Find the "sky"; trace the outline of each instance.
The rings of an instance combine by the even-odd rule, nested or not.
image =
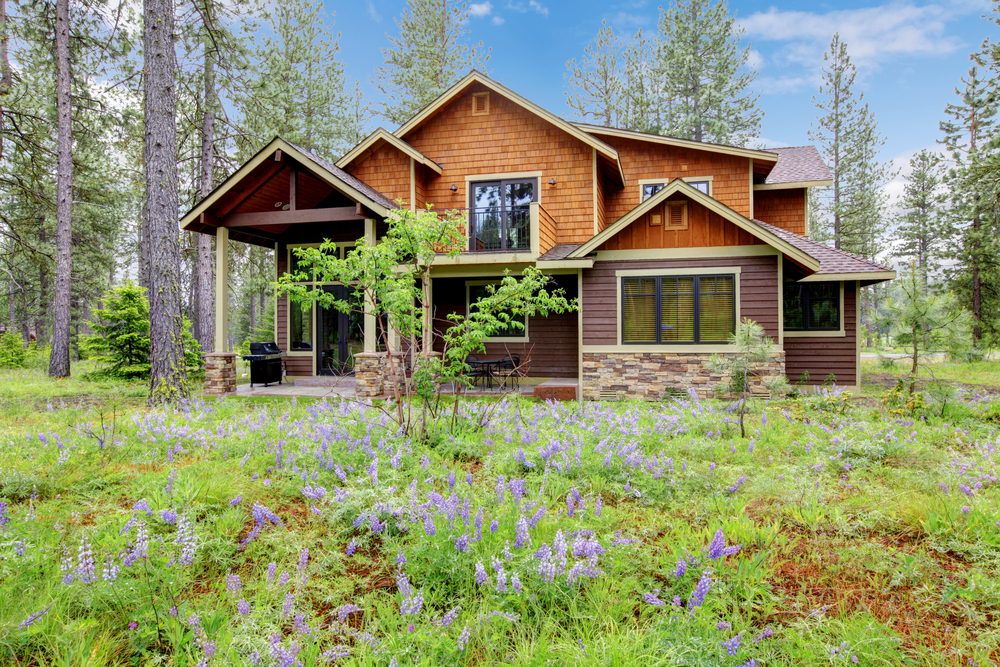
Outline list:
[[[761,92],[760,104],[764,112],[761,139],[768,146],[797,146],[811,143],[807,135],[817,112],[812,100],[819,87],[824,54],[835,31],[839,32],[858,71],[855,89],[863,92],[886,140],[880,156],[901,171],[887,189],[891,197],[899,196],[910,157],[923,148],[938,149],[939,125],[946,104],[955,100],[955,88],[971,66],[969,54],[978,50],[984,38],[1000,39],[1000,27],[981,16],[991,13],[991,3],[977,0],[810,3],[792,2],[771,3],[731,0],[728,7],[745,31],[744,40],[760,73],[754,87]],[[605,19],[622,38],[641,28],[647,36],[655,33],[661,3],[654,0],[621,0],[612,3],[595,0],[484,0],[469,4],[468,37],[492,48],[488,74],[522,95],[559,115],[573,117],[565,102],[566,62],[581,55]],[[334,28],[340,32],[341,58],[350,77],[360,80],[373,98],[377,94],[369,79],[382,62],[381,48],[388,46],[387,34],[399,34],[394,20],[403,10],[406,0],[354,0],[348,4],[326,0],[327,11],[336,13]]]

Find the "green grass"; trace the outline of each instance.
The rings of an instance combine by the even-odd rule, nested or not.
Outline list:
[[[1000,386],[1000,360],[992,360],[969,363],[955,363],[944,360],[920,359],[918,367],[918,377],[925,380],[942,380],[964,384]],[[911,359],[898,359],[889,367],[883,366],[878,360],[862,359],[862,370],[865,375],[882,374],[901,377],[909,373],[912,366]]]
[[[508,403],[482,431],[467,425],[429,446],[401,436],[380,410],[349,403],[271,400],[200,401],[176,410],[147,412],[144,384],[47,380],[41,370],[0,372],[0,497],[8,501],[0,549],[0,665],[196,665],[209,654],[209,664],[234,665],[295,663],[310,665],[347,651],[335,664],[610,665],[837,665],[985,665],[1000,660],[1000,496],[994,483],[997,404],[975,400],[911,415],[875,390],[864,400],[812,397],[754,405],[745,441],[723,402],[575,404]],[[710,559],[706,548],[720,529],[738,553]],[[966,383],[997,372],[991,364],[952,371]],[[281,524],[265,522],[252,540],[255,504],[274,512]],[[418,614],[400,614],[410,603],[400,571],[423,600]],[[540,570],[542,546],[554,552],[552,578]],[[690,605],[701,579],[712,582],[702,605]],[[141,524],[149,536],[145,552],[135,551]],[[327,493],[316,501],[302,493],[318,485]],[[570,514],[567,502],[578,494],[585,505]],[[558,556],[560,539],[569,545],[565,565]],[[482,564],[488,582],[477,584],[477,564]],[[529,546],[517,542],[528,520]],[[359,607],[340,620],[337,612],[349,604]],[[22,629],[24,620],[45,609],[47,613]],[[507,482],[501,502],[497,490],[499,475]],[[164,520],[164,510],[180,515],[176,524]],[[183,551],[189,529],[194,551]]]

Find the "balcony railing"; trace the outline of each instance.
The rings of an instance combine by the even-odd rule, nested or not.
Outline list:
[[[531,218],[529,205],[504,208],[497,207],[468,209],[469,231],[469,252],[489,252],[522,251],[531,249]]]

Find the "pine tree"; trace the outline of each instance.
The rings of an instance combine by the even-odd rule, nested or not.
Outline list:
[[[663,134],[682,138],[743,146],[759,133],[763,114],[759,106],[759,95],[748,89],[757,76],[757,71],[748,66],[750,46],[742,47],[740,43],[744,30],[738,27],[724,0],[674,0],[668,10],[661,9],[657,49],[657,77],[663,86],[663,95],[668,103],[663,110]]]
[[[58,143],[57,172],[57,190],[56,291],[53,303],[53,339],[48,374],[52,377],[65,377],[70,375],[70,341],[71,315],[70,308],[71,286],[72,198],[73,163],[70,52],[70,37],[71,31],[69,5],[69,0],[57,0],[56,9],[55,43],[56,53],[56,102]]]
[[[623,92],[625,81],[619,60],[620,42],[607,22],[602,20],[602,26],[593,42],[586,47],[579,63],[575,58],[567,62],[568,71],[565,75],[567,89],[565,93],[567,103],[582,120],[592,119],[595,123],[608,127],[624,127],[621,122]]]
[[[977,347],[983,336],[984,310],[984,271],[995,273],[998,229],[994,194],[989,187],[989,181],[980,177],[992,149],[989,143],[997,110],[993,83],[981,80],[979,71],[983,64],[982,55],[973,54],[974,64],[956,92],[961,101],[946,105],[945,114],[951,119],[940,122],[940,128],[945,135],[943,141],[954,165],[948,172],[947,181],[951,194],[952,230],[951,254],[960,264],[952,276],[956,290],[971,297],[973,322],[973,338]]]
[[[278,4],[270,16],[273,37],[266,38],[255,54],[252,85],[249,93],[238,96],[245,136],[241,140],[241,151],[246,157],[256,152],[262,144],[277,135],[333,161],[356,143],[362,137],[368,117],[357,87],[348,89],[343,63],[336,57],[339,52],[338,38],[324,10],[322,0],[290,0]]]
[[[867,104],[860,108],[849,129],[849,146],[843,182],[844,196],[841,201],[840,248],[858,256],[874,260],[884,249],[884,231],[888,204],[888,196],[883,188],[896,176],[888,165],[879,161],[879,150],[886,141],[878,131],[876,122]]]
[[[391,47],[382,49],[384,65],[376,69],[373,83],[386,99],[381,104],[381,114],[391,122],[401,125],[444,92],[471,69],[485,71],[490,54],[481,41],[470,46],[465,24],[469,16],[466,4],[444,0],[408,0],[407,7],[396,21],[399,31],[398,37],[387,36]]]
[[[623,53],[623,79],[619,115],[619,127],[649,133],[659,133],[663,123],[661,111],[664,105],[663,86],[657,76],[655,57],[655,41],[645,38],[641,29],[625,45]]]
[[[149,273],[151,362],[149,404],[160,405],[186,398],[189,392],[185,370],[183,347],[183,319],[181,311],[180,276],[180,259],[176,218],[178,209],[177,154],[174,9],[173,0],[143,0],[145,142],[144,149],[146,184],[145,226],[148,233],[150,265],[157,267]]]
[[[911,172],[905,177],[904,195],[900,203],[901,217],[896,233],[899,244],[894,253],[898,257],[909,258],[911,264],[919,269],[923,288],[926,293],[930,276],[939,268],[944,249],[945,227],[943,216],[944,195],[942,191],[942,172],[941,159],[938,154],[924,149],[910,159]]]

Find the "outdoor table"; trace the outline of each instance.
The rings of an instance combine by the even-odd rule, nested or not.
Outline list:
[[[475,368],[479,368],[485,371],[485,376],[488,389],[492,387],[492,382],[496,373],[499,373],[499,367],[503,360],[501,357],[497,359],[489,359],[467,360],[467,364]]]

